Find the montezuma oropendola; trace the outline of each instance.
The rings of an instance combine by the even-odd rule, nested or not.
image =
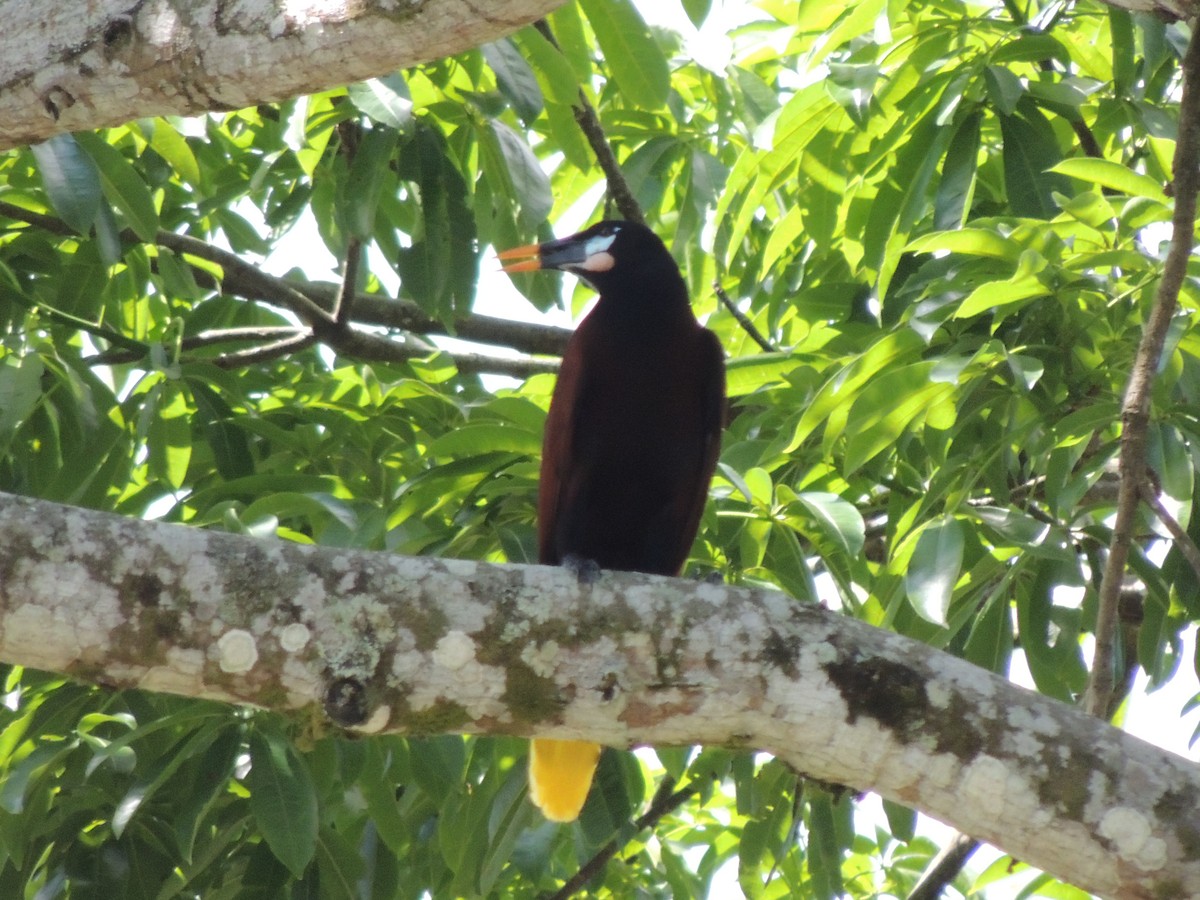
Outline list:
[[[632,222],[603,221],[571,237],[500,252],[508,272],[558,268],[578,275],[599,291],[599,300],[568,341],[546,422],[539,490],[539,562],[547,564],[593,563],[601,568],[675,576],[680,572],[695,537],[718,454],[724,402],[724,354],[714,334],[696,322],[680,270],[661,240],[647,227]],[[599,745],[581,741],[534,739],[530,751],[530,797],[549,820],[568,822],[579,817],[601,752]]]

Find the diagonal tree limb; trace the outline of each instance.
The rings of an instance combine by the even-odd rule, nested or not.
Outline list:
[[[644,214],[621,170],[595,108],[581,88],[578,97],[578,103],[572,108],[576,121],[592,149],[597,161],[605,175],[608,194],[624,218],[642,224],[646,224]],[[558,48],[558,43],[547,20],[540,19],[533,25],[553,47]]]
[[[1113,535],[1101,583],[1095,634],[1096,645],[1089,682],[1084,698],[1084,708],[1092,714],[1105,717],[1115,690],[1114,655],[1119,598],[1131,544],[1142,485],[1146,475],[1147,431],[1150,420],[1151,391],[1166,338],[1195,241],[1197,193],[1200,188],[1200,43],[1193,34],[1185,54],[1182,69],[1182,95],[1178,119],[1179,128],[1173,164],[1175,206],[1172,222],[1173,234],[1156,295],[1133,365],[1121,410],[1122,431],[1118,468],[1121,479]]]
[[[1179,522],[1163,504],[1152,484],[1146,479],[1141,484],[1141,498],[1151,509],[1171,534],[1173,539],[1191,568],[1198,582],[1200,582],[1200,550]]]
[[[960,873],[973,853],[978,849],[982,843],[967,835],[959,833],[953,836],[937,855],[923,874],[914,888],[907,896],[907,900],[939,900],[946,889]]]
[[[712,286],[719,301],[751,339],[765,352],[777,352],[778,348],[765,338],[753,323],[737,306],[718,282],[714,281]]]
[[[691,785],[672,792],[674,781],[670,776],[664,776],[646,813],[636,819],[633,826],[634,833],[653,827],[666,815],[677,809],[699,792],[698,788]],[[616,838],[606,844],[584,864],[547,900],[565,900],[586,887],[589,882],[601,872],[622,846]]]

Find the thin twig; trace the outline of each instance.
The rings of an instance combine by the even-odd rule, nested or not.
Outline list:
[[[1200,580],[1200,549],[1176,519],[1166,508],[1148,480],[1143,480],[1141,487],[1141,498],[1154,512],[1171,534],[1177,546],[1191,567],[1198,580]]]
[[[225,343],[276,341],[308,332],[291,326],[257,326],[210,330],[191,335],[184,336],[180,342],[180,350],[193,350]],[[148,345],[143,345],[138,348],[113,347],[83,359],[85,365],[125,364],[144,359],[148,351]]]
[[[774,352],[779,349],[767,340],[745,314],[741,312],[720,284],[714,281],[713,288],[719,301],[734,318],[743,330],[766,352]]]
[[[574,117],[590,146],[606,178],[608,194],[624,218],[645,225],[645,217],[620,168],[596,111],[581,87],[578,97],[578,104],[573,107]],[[546,19],[540,19],[533,26],[556,48],[560,47]]]
[[[1182,94],[1178,118],[1178,135],[1173,164],[1175,206],[1172,223],[1173,235],[1153,306],[1139,346],[1122,405],[1122,431],[1118,470],[1122,478],[1113,533],[1100,589],[1092,669],[1083,708],[1093,715],[1104,715],[1114,691],[1113,661],[1119,598],[1132,538],[1141,487],[1145,477],[1151,389],[1193,246],[1197,197],[1200,181],[1200,43],[1192,36],[1183,61]]]
[[[232,352],[217,357],[213,362],[221,368],[234,369],[270,361],[290,355],[312,346],[317,340],[316,335],[311,332],[301,332],[293,336],[265,345]]]
[[[334,320],[339,327],[346,327],[349,322],[354,300],[357,293],[356,289],[361,259],[362,244],[358,238],[350,237],[347,242],[346,256],[344,266],[343,279],[336,296],[332,313]]]
[[[634,822],[635,831],[641,831],[654,826],[666,815],[679,807],[699,791],[697,787],[691,785],[671,793],[674,782],[669,776],[665,776],[646,813]],[[603,847],[568,880],[564,884],[557,892],[550,896],[549,900],[565,900],[581,889],[602,870],[618,851],[621,845],[614,839]]]

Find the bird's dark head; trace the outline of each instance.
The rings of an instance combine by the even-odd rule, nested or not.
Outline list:
[[[543,269],[556,269],[568,271],[588,281],[603,295],[619,290],[628,291],[632,288],[667,283],[682,286],[682,279],[677,266],[661,239],[646,226],[630,221],[604,220],[572,236],[543,243],[510,249],[497,254],[501,260],[521,260],[503,265],[504,271],[515,272]]]

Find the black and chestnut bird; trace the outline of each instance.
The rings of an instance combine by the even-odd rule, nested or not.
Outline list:
[[[675,576],[680,572],[695,537],[718,454],[724,402],[724,356],[715,335],[696,322],[680,270],[661,240],[649,229],[633,222],[603,221],[574,236],[502,252],[506,272],[556,268],[577,274],[599,291],[599,300],[568,341],[547,419],[539,488],[539,561],[548,564],[592,562],[602,568]],[[531,799],[550,820],[573,821],[583,807],[599,757],[600,746],[586,742],[534,739],[530,754]]]

